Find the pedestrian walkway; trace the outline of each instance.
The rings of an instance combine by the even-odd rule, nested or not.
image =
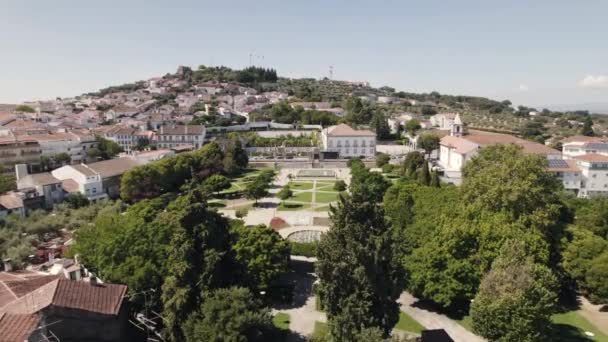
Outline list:
[[[419,300],[407,292],[403,292],[399,299],[400,306],[401,310],[409,315],[427,329],[444,329],[455,342],[479,342],[486,340],[467,330],[458,323],[445,315],[412,306]]]

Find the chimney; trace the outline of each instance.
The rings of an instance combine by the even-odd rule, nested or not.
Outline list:
[[[95,273],[90,273],[89,276],[89,281],[90,285],[95,286],[96,286],[98,282],[97,283],[97,279],[95,275],[93,274]]]
[[[28,175],[27,164],[17,164],[15,165],[15,169],[16,179],[17,181]]]
[[[7,258],[3,260],[4,266],[4,271],[7,272],[11,272],[13,270],[12,259],[8,258]]]
[[[52,264],[54,263],[55,251],[54,249],[51,249],[48,254],[48,262]]]

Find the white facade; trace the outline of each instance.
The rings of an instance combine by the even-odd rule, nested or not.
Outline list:
[[[432,125],[432,126],[437,127],[440,129],[445,130],[451,129],[457,114],[453,113],[439,113],[441,114],[437,114],[430,117],[430,121]]]
[[[70,180],[74,181],[78,187],[78,191],[89,199],[92,200],[107,198],[107,194],[103,192],[103,188],[101,175],[92,170],[87,166],[83,164],[78,165],[67,165],[52,171],[51,174],[56,178],[63,181]]]
[[[323,147],[323,151],[328,152],[337,152],[341,158],[358,157],[362,157],[371,158],[375,156],[376,152],[376,137],[374,133],[368,130],[353,130],[350,126],[343,124],[336,126],[332,126],[323,130],[321,134]]]

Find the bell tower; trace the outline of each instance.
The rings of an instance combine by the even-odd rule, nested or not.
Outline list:
[[[463,134],[463,124],[459,114],[456,114],[451,130],[451,136],[461,137]]]

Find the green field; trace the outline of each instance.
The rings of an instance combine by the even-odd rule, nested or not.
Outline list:
[[[292,191],[293,190],[311,190],[313,187],[313,183],[311,182],[290,182],[289,185]]]
[[[316,203],[327,203],[337,201],[338,197],[338,192],[316,192],[316,196],[315,199]]]
[[[556,314],[551,317],[555,331],[554,335],[555,341],[597,341],[608,342],[608,336],[603,333],[583,317],[573,310],[565,313]],[[592,337],[586,336],[584,332],[590,332],[595,335]]]
[[[313,336],[313,340],[324,340],[324,336],[325,338],[329,333],[329,328],[327,324],[319,321],[315,321]]]
[[[311,202],[312,200],[312,192],[308,191],[304,191],[306,192],[300,192],[294,193],[294,195],[289,199],[290,201],[307,202]]]
[[[272,320],[275,327],[282,330],[287,330],[289,329],[290,317],[287,313],[279,312],[274,316]]]
[[[426,329],[419,323],[411,317],[405,313],[401,311],[399,316],[399,320],[395,326],[395,329],[397,329],[418,334],[420,334],[422,330]]]

